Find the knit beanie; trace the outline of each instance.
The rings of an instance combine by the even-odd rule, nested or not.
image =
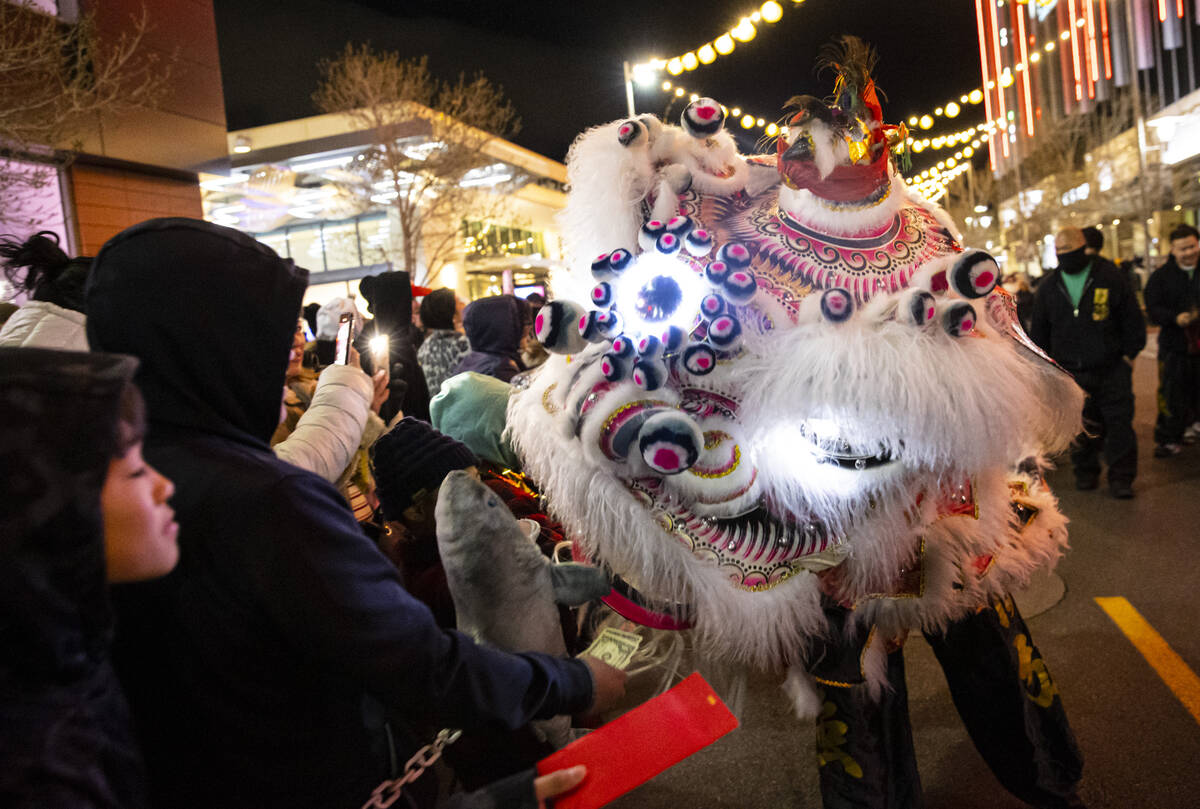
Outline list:
[[[456,297],[453,291],[447,288],[441,288],[433,291],[422,299],[420,306],[420,320],[426,329],[454,329],[453,321],[457,305]]]
[[[515,470],[520,470],[520,461],[508,440],[504,437],[507,405],[512,391],[511,385],[493,377],[467,371],[443,381],[440,392],[430,402],[431,419],[437,429],[467,445],[477,456],[494,464]]]
[[[399,520],[419,492],[436,490],[450,472],[476,465],[478,460],[465,445],[437,431],[427,423],[412,417],[405,417],[374,443],[371,452],[378,497],[386,520]]]

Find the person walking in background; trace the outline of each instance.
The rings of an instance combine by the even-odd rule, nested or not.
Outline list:
[[[1113,496],[1122,499],[1133,498],[1132,485],[1137,473],[1137,444],[1133,427],[1134,403],[1131,362],[1146,344],[1145,322],[1131,287],[1125,277],[1112,263],[1087,253],[1084,234],[1079,228],[1065,228],[1055,235],[1058,268],[1039,285],[1034,301],[1030,337],[1074,376],[1087,395],[1083,411],[1084,433],[1079,436],[1071,454],[1077,489],[1094,490],[1099,484],[1101,447],[1107,464],[1109,488]]]
[[[450,377],[451,372],[470,349],[469,341],[457,328],[458,301],[452,289],[441,288],[431,292],[421,300],[420,319],[427,331],[426,338],[418,350],[417,355],[431,397],[437,395],[444,380]]]
[[[470,352],[464,356],[452,371],[451,376],[470,371],[494,377],[506,382],[525,369],[521,356],[521,343],[524,327],[526,303],[511,295],[501,295],[476,300],[467,306],[463,315],[463,326],[470,345]]]
[[[1182,223],[1170,232],[1170,256],[1166,263],[1153,272],[1146,284],[1144,295],[1147,314],[1152,322],[1160,326],[1158,341],[1158,413],[1155,426],[1155,458],[1176,457],[1182,450],[1181,444],[1194,442],[1200,434],[1200,356],[1200,286],[1195,269],[1200,258],[1200,230]]]
[[[365,337],[385,335],[389,338],[390,373],[389,379],[393,392],[378,414],[386,423],[390,423],[399,413],[429,421],[428,403],[430,396],[417,356],[417,347],[420,342],[420,332],[413,320],[413,287],[408,273],[403,271],[389,271],[373,276],[367,276],[360,281],[359,289],[368,303],[368,312],[375,316],[363,333],[365,339],[358,344],[359,351],[367,355]]]

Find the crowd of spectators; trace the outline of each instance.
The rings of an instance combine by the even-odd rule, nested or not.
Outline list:
[[[519,352],[528,307],[511,295],[478,301],[464,313],[468,346],[456,330],[458,305],[451,290],[427,291],[419,310],[430,333],[413,324],[413,291],[407,273],[384,273],[360,287],[374,319],[362,324],[346,363],[330,355],[339,317],[352,300],[301,311],[308,273],[241,232],[197,220],[175,218],[145,221],[111,238],[94,258],[69,259],[50,233],[0,244],[7,273],[30,298],[0,328],[0,454],[4,455],[0,518],[0,646],[0,805],[24,807],[322,807],[363,805],[444,729],[462,730],[451,791],[432,774],[404,786],[404,800],[414,806],[536,807],[584,779],[581,767],[536,777],[531,765],[546,752],[509,743],[532,720],[568,714],[592,721],[624,696],[624,673],[593,658],[498,651],[459,633],[436,555],[434,505],[444,476],[468,468],[502,492],[513,483],[515,459],[502,437],[507,385],[499,381],[525,368]],[[427,378],[417,347],[442,343],[455,352],[424,352],[436,359]],[[431,411],[446,430],[463,430],[462,442],[429,424]],[[461,366],[480,372],[445,379]],[[466,407],[488,418],[465,418]]]

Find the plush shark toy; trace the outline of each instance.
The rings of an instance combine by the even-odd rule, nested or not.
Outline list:
[[[606,595],[611,588],[601,570],[577,564],[552,565],[535,544],[537,524],[529,520],[517,520],[498,495],[464,470],[450,473],[441,485],[435,512],[439,550],[456,611],[458,628],[478,641],[509,652],[535,651],[562,657],[567,654],[556,604],[576,606]],[[545,740],[559,748],[570,740],[570,720],[566,716],[533,724]]]

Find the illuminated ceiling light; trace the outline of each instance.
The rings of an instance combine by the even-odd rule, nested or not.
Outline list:
[[[242,154],[250,152],[252,149],[252,143],[249,137],[242,135],[235,139],[233,147],[233,153]]]
[[[1086,22],[1084,18],[1080,18],[1076,23],[1076,27],[1083,28]]]
[[[983,135],[980,141],[984,142],[988,142],[989,140],[989,135]]]
[[[697,50],[697,57],[702,64],[710,64],[716,59],[717,55],[712,45],[706,44]]]
[[[968,99],[971,104],[976,105],[982,102],[983,98],[983,93],[981,89],[974,89],[968,95]]]
[[[761,21],[762,17],[760,11],[754,11],[750,16],[751,21],[756,23]]]
[[[967,94],[965,94],[961,96],[959,100],[961,104],[965,104],[968,103],[969,97]]]
[[[942,116],[945,110],[941,107],[937,107],[939,108],[936,108],[934,114],[937,116]]]
[[[964,155],[964,151],[959,151],[954,154],[954,158],[957,160],[961,160]]]
[[[1026,68],[1025,67],[1024,63],[1018,63],[1015,67],[1016,72],[1017,71],[1022,71]]]
[[[668,73],[674,76],[676,76],[683,72],[683,68],[682,61],[678,56],[668,61],[666,68]]]
[[[779,130],[777,125],[773,122],[767,125],[766,130],[766,134],[773,137],[778,134]]]
[[[695,69],[698,67],[699,61],[695,53],[689,51],[681,57],[681,60],[683,68],[690,71]]]
[[[946,164],[945,161],[939,161],[936,166],[936,168],[941,169],[942,169],[946,168]]]
[[[674,92],[677,97],[682,97],[685,93],[684,88],[680,87],[676,87]]]
[[[952,157],[947,159],[946,164],[947,167],[952,168],[956,165],[958,161]]]
[[[924,143],[920,141],[917,141],[912,144],[912,148],[914,152],[919,152],[923,151],[925,147]]]
[[[664,81],[662,84],[662,91],[671,91],[673,84],[669,81]]]
[[[782,7],[774,0],[768,0],[768,2],[764,2],[760,9],[762,19],[769,23],[773,23],[777,22],[781,19],[783,11]]]
[[[1029,55],[1029,61],[1036,64],[1036,63],[1040,62],[1041,57],[1039,53],[1034,52]]]
[[[952,118],[956,117],[960,113],[961,109],[958,103],[952,101],[947,104],[944,111],[946,116]]]
[[[754,126],[755,120],[753,116],[746,114],[741,119],[741,124],[744,128],[748,129]]]
[[[1064,31],[1060,33],[1059,39],[1063,41],[1067,41],[1070,37],[1070,31]]]
[[[909,118],[908,123],[911,126],[917,126],[918,122],[918,116],[913,115]]]
[[[1056,47],[1056,43],[1051,40],[1045,44],[1044,49],[1047,52],[1053,52]]]
[[[962,152],[963,158],[969,158],[973,156],[975,150],[971,146],[967,146]]]
[[[689,95],[689,100],[693,102],[694,102],[700,99],[699,98],[698,94],[694,93],[693,93]]]
[[[918,124],[922,130],[923,129],[927,130],[932,127],[934,123],[933,119],[930,115],[926,114],[919,119]]]
[[[1118,218],[1116,218],[1112,220],[1112,225],[1117,226],[1115,225],[1119,225],[1121,220]]]
[[[761,128],[765,126],[765,121],[764,119],[760,117],[761,118],[757,118],[755,122],[757,126]]]
[[[731,115],[736,118],[741,115],[741,110],[737,106],[730,111]]]
[[[722,55],[727,55],[733,51],[735,47],[734,39],[727,33],[717,38],[714,43],[716,51]]]
[[[1014,80],[1011,72],[1007,71],[1001,75],[1000,79],[1000,83],[1002,87],[1006,88],[1012,85]]]

